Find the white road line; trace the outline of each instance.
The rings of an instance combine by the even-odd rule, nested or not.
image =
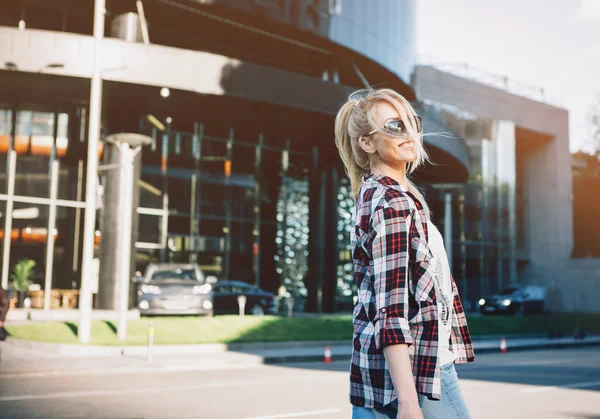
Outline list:
[[[465,370],[460,370],[458,371],[464,373],[475,372],[481,370],[497,369],[501,369],[509,367],[518,367],[527,366],[546,365],[559,364],[572,363],[575,361],[571,359],[569,360],[559,359],[561,360],[542,360],[522,361],[510,363],[503,363],[483,365],[479,365],[476,363],[472,365],[465,366]]]
[[[206,366],[199,367],[189,366],[163,367],[157,366],[156,368],[148,367],[135,368],[109,369],[100,370],[95,369],[72,371],[59,371],[55,370],[47,371],[35,371],[13,372],[3,373],[0,368],[0,380],[4,379],[21,378],[37,378],[63,376],[81,376],[127,374],[151,374],[174,373],[185,372],[208,371],[223,371],[236,370],[257,369],[265,366],[261,364],[250,364],[246,365],[240,364],[230,364],[226,365]]]
[[[592,387],[600,386],[600,381],[593,382],[585,382],[569,384],[557,386],[538,387],[521,390],[521,393],[527,394],[531,393],[535,393],[546,392],[555,390],[560,389],[577,388],[581,388]]]
[[[0,397],[0,403],[4,402],[34,400],[43,400],[69,398],[76,398],[100,396],[119,396],[131,394],[172,391],[190,390],[211,389],[219,387],[253,386],[260,385],[282,384],[303,382],[322,381],[325,379],[338,379],[338,377],[315,377],[298,378],[290,380],[273,379],[271,380],[259,380],[239,382],[215,382],[206,384],[179,386],[145,387],[126,389],[96,390],[97,391],[81,391],[61,392],[31,395],[9,396]]]
[[[277,415],[267,416],[253,417],[243,418],[246,419],[277,419],[297,417],[313,416],[325,414],[330,413],[337,413],[341,412],[341,409],[326,409],[328,410],[309,411],[293,413]]]

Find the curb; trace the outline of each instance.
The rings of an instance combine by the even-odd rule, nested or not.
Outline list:
[[[178,345],[158,345],[153,347],[153,354],[158,356],[173,355],[210,355],[227,354],[243,356],[250,355],[262,358],[264,364],[322,361],[325,346],[331,346],[333,360],[343,360],[351,357],[352,349],[351,341],[338,341],[280,342],[266,343]],[[49,354],[71,357],[109,357],[119,356],[146,357],[148,348],[144,346],[105,346],[49,343],[9,338],[3,344],[14,347],[43,352]],[[551,349],[600,345],[600,336],[589,336],[584,339],[566,338],[549,339],[545,338],[533,338],[523,339],[507,338],[508,352],[541,349]],[[486,353],[500,353],[500,338],[475,339],[473,344],[476,355]]]
[[[63,309],[57,310],[55,309],[46,311],[42,309],[10,309],[7,314],[7,322],[11,323],[33,323],[59,321],[63,322],[68,321],[73,321],[78,322],[80,319],[80,313],[78,309]],[[91,320],[117,321],[119,318],[119,312],[114,310],[93,310],[91,314]],[[140,312],[136,309],[127,311],[127,320],[135,320],[140,319]]]
[[[522,343],[514,342],[511,344],[509,339],[507,343],[507,352],[516,352],[529,350],[546,349],[555,349],[577,347],[600,346],[600,336],[593,336],[584,339],[566,338],[549,339],[541,340],[538,342],[528,342]],[[487,345],[479,348],[476,341],[474,344],[475,354],[490,353],[501,353],[499,343],[494,346]]]
[[[57,358],[46,358],[46,362],[36,367],[23,369],[15,365],[1,370],[0,379],[21,376],[39,376],[95,374],[156,373],[191,371],[203,371],[236,368],[251,368],[263,365],[278,365],[300,363],[322,363],[324,359],[324,346],[319,347],[291,349],[284,350],[272,349],[263,351],[247,352],[226,351],[221,353],[215,352],[205,352],[206,357],[200,356],[194,359],[184,358],[167,359],[155,358],[155,362],[151,364],[145,362],[146,351],[142,356],[128,356],[123,353],[115,353],[119,360],[108,358],[105,362],[102,356],[88,359],[82,358],[82,363],[74,359],[70,368],[64,368],[56,363]],[[556,339],[552,341],[538,339],[537,342],[508,342],[508,352],[514,352],[530,350],[600,346],[600,336],[593,336],[583,340],[565,339]],[[346,344],[342,346],[331,346],[332,361],[350,363],[352,355],[352,347]],[[494,353],[500,354],[499,342],[476,343],[475,342],[475,354]],[[18,348],[23,346],[13,345]]]
[[[327,346],[338,347],[348,347],[351,343],[350,339],[340,341],[317,341],[295,342],[273,342],[251,343],[217,344],[155,345],[152,352],[156,355],[178,355],[211,354],[234,352],[250,352],[254,353],[262,351],[323,348]],[[145,356],[147,352],[147,345],[106,346],[96,345],[62,344],[26,340],[9,337],[4,343],[10,346],[56,354],[77,357],[112,356],[124,355],[129,356]]]
[[[600,336],[595,336],[581,340],[576,340],[572,338],[556,339],[537,342],[523,343],[513,342],[508,344],[508,352],[518,352],[530,350],[570,348],[596,346],[600,346]],[[264,364],[272,365],[277,364],[311,362],[323,362],[323,354],[307,354],[305,355],[293,355],[287,356],[283,355],[263,356]],[[482,354],[501,353],[500,348],[500,342],[494,343],[477,344],[479,342],[474,342],[475,355]],[[345,346],[343,347],[332,347],[332,357],[333,361],[350,361],[351,355],[351,348]]]

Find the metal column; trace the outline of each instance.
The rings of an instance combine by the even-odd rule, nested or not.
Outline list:
[[[135,155],[135,151],[131,149],[129,143],[125,142],[120,145],[121,157],[121,197],[120,214],[122,218],[122,222],[119,239],[121,258],[118,271],[120,283],[119,308],[119,318],[117,330],[118,340],[123,341],[126,339],[127,331],[127,312],[129,308],[129,288],[131,265],[131,250],[132,216],[133,182],[133,160]]]
[[[231,232],[232,224],[231,217],[232,208],[231,171],[234,134],[234,130],[231,128],[227,144],[227,152],[225,164],[225,176],[226,198],[226,218],[224,251],[225,255],[223,263],[223,279],[229,279],[230,269],[231,245]]]
[[[47,229],[46,242],[45,279],[44,306],[44,310],[50,310],[50,300],[52,284],[53,263],[54,257],[54,250],[55,236],[54,234],[56,218],[56,203],[58,191],[59,169],[59,163],[56,159],[51,162],[51,173],[50,202]]]
[[[190,262],[197,263],[197,253],[200,249],[200,216],[201,212],[200,208],[201,204],[201,188],[200,175],[202,155],[204,125],[200,123],[194,123],[194,132],[192,145],[195,164],[195,171],[193,175],[194,187],[194,193],[192,196],[193,211],[191,214],[191,223],[190,221],[191,237],[190,244],[192,253],[190,257]]]
[[[168,124],[169,128],[162,134],[161,169],[163,184],[162,198],[163,202],[162,204],[163,214],[161,221],[161,241],[162,247],[160,251],[160,258],[161,262],[167,262],[168,232],[168,218],[169,202],[168,179],[168,162],[169,146],[170,124]]]
[[[445,209],[444,214],[445,217],[444,222],[444,234],[445,248],[450,269],[452,273],[453,263],[453,251],[452,228],[452,192],[446,191],[444,194]]]
[[[90,115],[88,139],[87,173],[86,178],[86,198],[82,260],[82,271],[80,297],[79,305],[80,309],[80,321],[78,329],[78,336],[81,343],[89,343],[91,335],[91,317],[92,303],[90,278],[93,272],[93,264],[96,212],[96,184],[98,160],[98,146],[100,134],[100,126],[102,103],[102,80],[101,76],[102,40],[104,36],[105,16],[105,0],[95,0],[94,17],[94,36],[95,44],[93,70],[91,81],[90,100]]]
[[[258,140],[258,145],[255,151],[255,176],[255,186],[254,195],[255,193],[254,206],[253,250],[255,286],[260,287],[260,264],[261,216],[261,190],[262,174],[261,170],[262,162],[262,150],[264,143],[264,138],[262,134],[260,134]],[[287,171],[287,164],[284,158],[283,161],[284,171]],[[286,151],[289,159],[289,152],[287,149]],[[288,149],[289,147],[289,139],[288,141]]]

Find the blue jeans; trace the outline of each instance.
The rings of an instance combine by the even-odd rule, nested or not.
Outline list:
[[[419,404],[423,413],[424,419],[470,419],[470,415],[463,399],[458,380],[458,377],[453,363],[442,366],[441,379],[441,400],[437,401],[428,399],[424,396],[418,394]],[[391,403],[379,409],[371,409],[353,406],[352,415],[352,419],[396,419],[398,411],[398,403],[397,399]]]

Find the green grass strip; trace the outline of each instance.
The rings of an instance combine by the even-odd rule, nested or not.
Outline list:
[[[116,335],[116,322],[108,321],[93,321],[91,345],[147,345],[149,321],[153,320],[155,327],[155,345],[180,344],[231,343],[255,342],[306,341],[350,340],[352,336],[352,319],[350,315],[336,316],[329,316],[286,318],[271,316],[256,317],[218,316],[214,318],[194,317],[168,317],[144,318],[128,322],[127,341],[119,342]],[[472,316],[467,319],[473,336],[486,335],[503,335],[552,332],[567,335],[572,334],[577,327],[589,333],[600,333],[600,314],[572,313],[555,314],[525,317]],[[77,323],[67,322],[46,322],[15,325],[7,325],[6,328],[13,338],[55,343],[78,344],[77,333]]]

